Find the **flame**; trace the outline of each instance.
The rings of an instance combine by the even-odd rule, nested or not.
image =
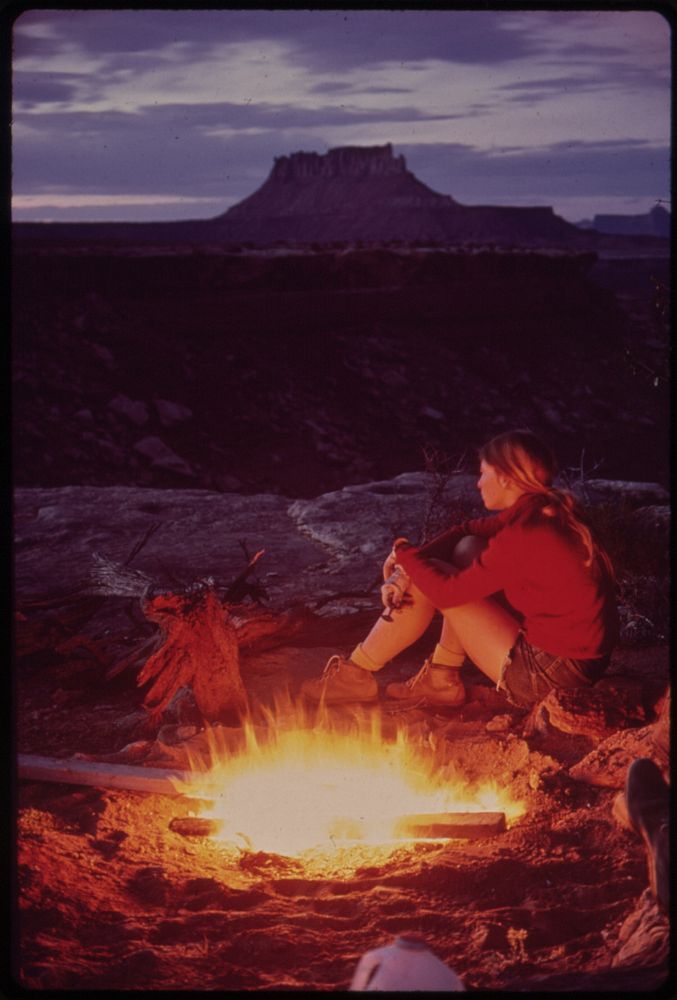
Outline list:
[[[354,709],[350,715],[345,708],[336,715],[320,708],[313,717],[303,705],[289,703],[264,712],[266,725],[257,725],[249,718],[239,734],[239,745],[227,747],[218,729],[208,730],[209,760],[191,760],[191,781],[177,783],[177,790],[191,797],[210,800],[201,813],[218,821],[218,839],[255,851],[300,858],[314,852],[326,852],[353,845],[393,850],[407,842],[394,836],[395,823],[404,815],[423,813],[503,811],[509,825],[525,812],[525,807],[491,779],[474,787],[444,776],[428,742],[412,739],[404,726],[383,717],[379,709]]]

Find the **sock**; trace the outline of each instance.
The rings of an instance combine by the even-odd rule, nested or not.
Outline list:
[[[465,652],[461,650],[453,651],[447,649],[438,643],[435,648],[432,655],[432,665],[442,667],[452,667],[458,669],[462,666],[465,660]]]
[[[382,668],[383,664],[376,664],[364,651],[360,643],[358,644],[350,655],[349,659],[353,664],[371,672],[377,672]]]

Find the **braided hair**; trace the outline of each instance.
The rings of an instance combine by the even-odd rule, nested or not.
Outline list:
[[[515,505],[514,520],[520,519],[527,523],[542,515],[553,518],[560,526],[579,538],[586,554],[584,565],[591,568],[595,562],[614,580],[615,576],[611,561],[605,550],[593,536],[590,526],[579,503],[570,491],[556,488],[552,484],[558,470],[554,455],[547,445],[530,430],[518,429],[495,436],[480,449],[479,458],[505,475],[521,489],[527,499],[527,511],[522,501]]]

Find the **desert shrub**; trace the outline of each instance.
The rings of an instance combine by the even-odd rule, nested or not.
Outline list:
[[[622,641],[627,644],[641,644],[667,641],[670,630],[670,592],[669,547],[661,532],[641,531],[631,505],[625,503],[586,507],[586,513],[596,535],[607,550],[616,570]]]
[[[615,504],[604,504],[597,506],[586,506],[585,511],[594,532],[609,553],[618,574],[627,573],[648,576],[667,576],[669,568],[669,548],[665,539],[660,532],[652,532],[641,529],[635,516],[635,509],[630,503],[623,502]]]

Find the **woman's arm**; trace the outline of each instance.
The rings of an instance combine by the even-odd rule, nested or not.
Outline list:
[[[491,539],[483,554],[467,568],[460,570],[445,565],[441,560],[425,555],[424,551],[402,542],[396,546],[397,563],[411,579],[412,583],[438,608],[452,607],[480,599],[503,589],[515,563],[515,556],[505,538],[506,531]]]
[[[440,557],[441,552],[448,552],[450,556],[456,545],[464,536],[473,535],[484,538],[491,538],[501,529],[503,522],[503,517],[499,514],[491,516],[467,520],[452,526],[428,542],[419,549],[420,554],[424,556],[433,555]]]

